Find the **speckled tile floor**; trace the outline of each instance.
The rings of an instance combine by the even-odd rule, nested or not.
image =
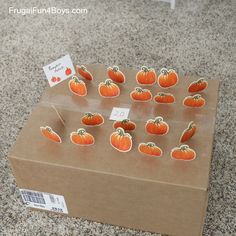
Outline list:
[[[23,206],[7,158],[7,154],[33,107],[38,101],[47,84],[41,67],[69,52],[74,62],[87,63],[93,63],[97,62],[109,65],[115,64],[133,67],[138,67],[144,64],[152,66],[157,69],[163,66],[176,68],[179,73],[204,76],[210,79],[221,79],[214,145],[212,166],[209,189],[209,204],[204,229],[204,235],[236,235],[236,182],[235,173],[236,167],[235,150],[236,142],[235,137],[236,121],[236,77],[236,47],[235,43],[236,33],[236,2],[232,0],[177,0],[176,10],[171,11],[168,4],[156,1],[119,1],[115,0],[99,1],[29,1],[1,1],[0,18],[1,39],[0,88],[1,95],[0,112],[0,143],[1,147],[0,166],[0,235],[137,235],[141,236],[158,235],[77,219],[58,216],[50,213],[30,211]],[[8,14],[9,5],[19,9],[34,6],[41,8],[52,6],[60,8],[88,8],[88,15],[28,15],[24,16]]]

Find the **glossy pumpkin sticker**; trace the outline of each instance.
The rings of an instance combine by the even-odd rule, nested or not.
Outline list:
[[[119,86],[114,83],[113,83],[111,79],[106,79],[105,82],[101,82],[98,87],[98,89],[100,96],[101,96],[105,98],[111,98],[118,97],[120,94],[120,90]]]
[[[81,66],[77,65],[76,68],[77,73],[83,78],[90,81],[94,79],[93,78],[92,74],[88,71],[86,67],[82,65]]]
[[[150,91],[151,90],[140,88],[141,87],[136,87],[130,94],[131,99],[135,101],[146,102],[151,100],[152,99],[152,95]]]
[[[84,128],[81,128],[76,131],[77,132],[72,132],[70,135],[70,139],[72,143],[78,145],[82,146],[86,146],[93,145],[95,143],[95,139],[94,139],[93,135],[87,132],[86,131]]]
[[[136,80],[138,84],[143,85],[152,85],[156,83],[156,78],[157,78],[155,70],[153,68],[145,67],[147,66],[142,66],[140,71],[136,74]]]
[[[88,112],[81,118],[81,122],[85,125],[90,126],[99,126],[103,124],[104,123],[104,119],[102,115],[98,113],[94,113]]]
[[[74,76],[73,76],[71,80],[68,83],[69,88],[72,93],[77,95],[78,96],[86,96],[87,94],[87,89],[86,85],[83,81],[78,79],[78,77]]]
[[[160,92],[154,97],[154,101],[161,104],[171,104],[175,102],[175,98],[173,94],[169,93]]]
[[[139,152],[146,155],[159,157],[162,156],[162,151],[155,143],[151,142],[146,142],[148,143],[140,143],[138,147]]]
[[[151,134],[160,135],[164,135],[168,133],[169,129],[169,125],[165,122],[161,116],[159,116],[154,119],[152,119],[148,120],[145,126],[145,129],[147,133]]]
[[[173,148],[171,152],[171,158],[175,160],[179,160],[188,161],[194,160],[196,158],[196,154],[194,150],[192,149],[187,145],[182,145],[179,147]]]
[[[118,66],[112,66],[114,67],[109,67],[107,70],[108,77],[114,81],[114,82],[119,83],[125,83],[125,75],[120,71]]]
[[[199,94],[195,94],[197,95],[189,96],[185,97],[183,101],[183,105],[187,106],[188,107],[201,107],[205,105],[205,99]]]
[[[131,131],[135,130],[136,126],[136,124],[129,119],[125,119],[121,121],[116,121],[113,123],[113,127],[116,129],[120,127],[121,128],[122,128],[126,131]]]
[[[198,92],[202,91],[208,87],[208,83],[204,78],[200,78],[200,79],[191,83],[188,88],[188,92],[192,93],[197,92]]]
[[[196,130],[196,125],[192,120],[188,125],[188,126],[183,132],[180,139],[180,142],[183,143],[187,141],[195,134]]]
[[[115,132],[113,132],[110,136],[110,143],[112,147],[120,152],[127,152],[131,150],[132,146],[132,136],[130,134],[126,133],[125,132],[123,128],[119,127],[120,128],[117,128]]]
[[[40,127],[41,132],[44,137],[48,138],[48,139],[57,143],[62,143],[62,141],[60,137],[57,133],[53,131],[51,127],[47,126],[43,127]]]
[[[162,68],[160,71],[160,75],[158,77],[158,83],[160,87],[165,88],[169,88],[175,86],[178,82],[178,76],[176,72],[174,71],[176,70],[171,69],[169,70],[165,68]]]

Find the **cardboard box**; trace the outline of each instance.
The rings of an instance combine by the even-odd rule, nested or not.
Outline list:
[[[9,155],[9,159],[19,188],[55,194],[64,196],[69,216],[81,217],[87,219],[137,229],[174,235],[189,236],[201,235],[207,205],[209,172],[211,159],[218,88],[218,80],[210,80],[208,88],[202,95],[206,100],[205,107],[197,109],[187,108],[181,105],[184,97],[188,95],[187,88],[191,81],[197,78],[181,77],[179,83],[176,87],[166,90],[175,94],[176,100],[175,105],[158,105],[152,101],[145,103],[132,102],[128,95],[137,85],[135,80],[136,70],[121,68],[127,78],[127,83],[121,86],[121,94],[118,98],[109,99],[101,98],[97,91],[97,85],[106,78],[106,66],[100,65],[88,65],[87,68],[91,71],[95,78],[93,82],[86,82],[88,89],[88,96],[83,98],[70,94],[67,80],[54,87],[46,89],[39,104],[35,108],[19,136]],[[113,107],[130,108],[129,118],[137,123],[137,128],[133,135],[133,149],[127,153],[121,153],[112,148],[109,143],[109,136],[114,130],[109,117]],[[105,118],[105,123],[99,127],[85,128],[95,136],[95,145],[88,147],[79,147],[70,143],[69,134],[83,126],[80,121],[83,112],[101,112]],[[170,152],[172,148],[179,145],[179,139],[182,132],[191,120],[195,121],[198,129],[196,134],[187,144],[197,152],[197,158],[191,162],[177,161],[170,158]],[[170,127],[169,134],[163,137],[150,136],[143,131],[147,119],[153,118],[158,115],[162,115]],[[153,141],[163,149],[163,156],[159,158],[141,156],[137,149],[139,142]],[[63,144],[53,143],[41,136],[39,127],[49,125],[62,136]],[[65,127],[61,124],[51,104],[55,105],[65,120]],[[162,90],[157,84],[148,89],[154,94]]]

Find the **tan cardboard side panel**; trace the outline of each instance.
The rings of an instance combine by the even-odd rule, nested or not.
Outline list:
[[[17,181],[18,187],[46,192],[63,195],[67,205],[70,216],[75,216],[96,221],[143,230],[168,234],[168,235],[193,236],[199,236],[202,229],[202,221],[203,221],[207,195],[206,191],[186,187],[170,185],[164,183],[152,182],[95,172],[35,162],[20,160],[13,157],[9,157],[13,171]]]

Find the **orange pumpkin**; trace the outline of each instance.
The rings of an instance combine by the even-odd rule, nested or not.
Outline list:
[[[145,126],[146,132],[150,134],[163,135],[167,134],[169,130],[169,125],[165,122],[164,122],[162,117],[160,116],[159,116],[154,119],[152,119],[148,120]]]
[[[76,132],[72,132],[70,135],[70,139],[72,143],[77,145],[84,146],[88,146],[94,144],[95,142],[93,135],[92,136],[89,132],[88,134],[84,128],[79,128]]]
[[[152,68],[148,68],[150,67],[143,66],[140,71],[136,74],[136,80],[138,84],[143,85],[152,85],[156,83],[156,76],[157,78],[155,70]]]
[[[118,97],[120,94],[120,88],[114,83],[113,83],[111,79],[106,79],[105,82],[101,82],[98,87],[98,89],[100,96],[107,98],[116,97]]]
[[[94,113],[88,112],[81,118],[81,122],[86,125],[91,126],[98,126],[103,124],[104,123],[104,119],[102,115],[98,113]]]
[[[138,149],[140,153],[152,156],[156,156],[158,157],[162,156],[162,151],[155,143],[151,142],[146,142],[148,143],[140,143],[138,147]]]
[[[59,143],[63,142],[62,141],[60,137],[57,133],[53,131],[51,127],[47,126],[43,127],[40,127],[41,132],[43,136],[55,142]]]
[[[143,89],[139,87],[136,87],[130,94],[130,96],[132,100],[144,102],[149,101],[152,99],[152,95],[150,91],[151,90],[145,89]]]
[[[208,83],[204,78],[200,78],[200,79],[191,83],[188,88],[188,92],[192,92],[190,93],[202,91],[208,87]]]
[[[131,150],[132,146],[132,136],[130,134],[126,133],[125,132],[123,128],[119,127],[120,128],[117,128],[115,132],[113,132],[110,136],[110,143],[112,147],[121,152],[127,152]]]
[[[171,158],[175,160],[179,160],[190,161],[195,159],[196,158],[196,154],[194,150],[188,147],[190,146],[187,145],[182,145],[179,147],[175,147],[177,148],[172,149],[171,154]]]
[[[199,94],[195,94],[197,95],[189,96],[185,97],[183,101],[183,103],[185,106],[192,107],[201,107],[205,105],[205,99]]]
[[[171,69],[169,70],[165,68],[162,68],[160,71],[160,75],[158,77],[158,83],[160,87],[164,88],[168,88],[173,86],[177,84],[178,82],[178,76],[176,72],[174,71],[176,70]]]
[[[75,76],[73,76],[71,80],[68,83],[69,88],[71,92],[79,96],[86,96],[87,94],[87,88],[85,83],[81,80],[80,80]]]
[[[160,92],[154,97],[154,101],[158,102],[156,103],[166,104],[170,104],[175,102],[175,98],[173,94],[169,93]]]
[[[187,141],[195,134],[196,130],[196,125],[192,120],[188,125],[187,129],[184,130],[181,136],[180,141],[182,143]]]
[[[121,121],[116,121],[113,123],[113,127],[116,129],[120,127],[124,129],[126,131],[130,131],[135,130],[136,126],[136,124],[128,119],[125,119]]]
[[[114,82],[121,83],[125,83],[125,78],[124,74],[120,71],[118,66],[113,66],[113,68],[111,67],[110,66],[107,70],[108,77],[114,81]]]
[[[77,65],[76,68],[77,73],[85,79],[90,81],[94,79],[93,78],[92,74],[88,71],[86,67],[82,65],[81,66]]]

